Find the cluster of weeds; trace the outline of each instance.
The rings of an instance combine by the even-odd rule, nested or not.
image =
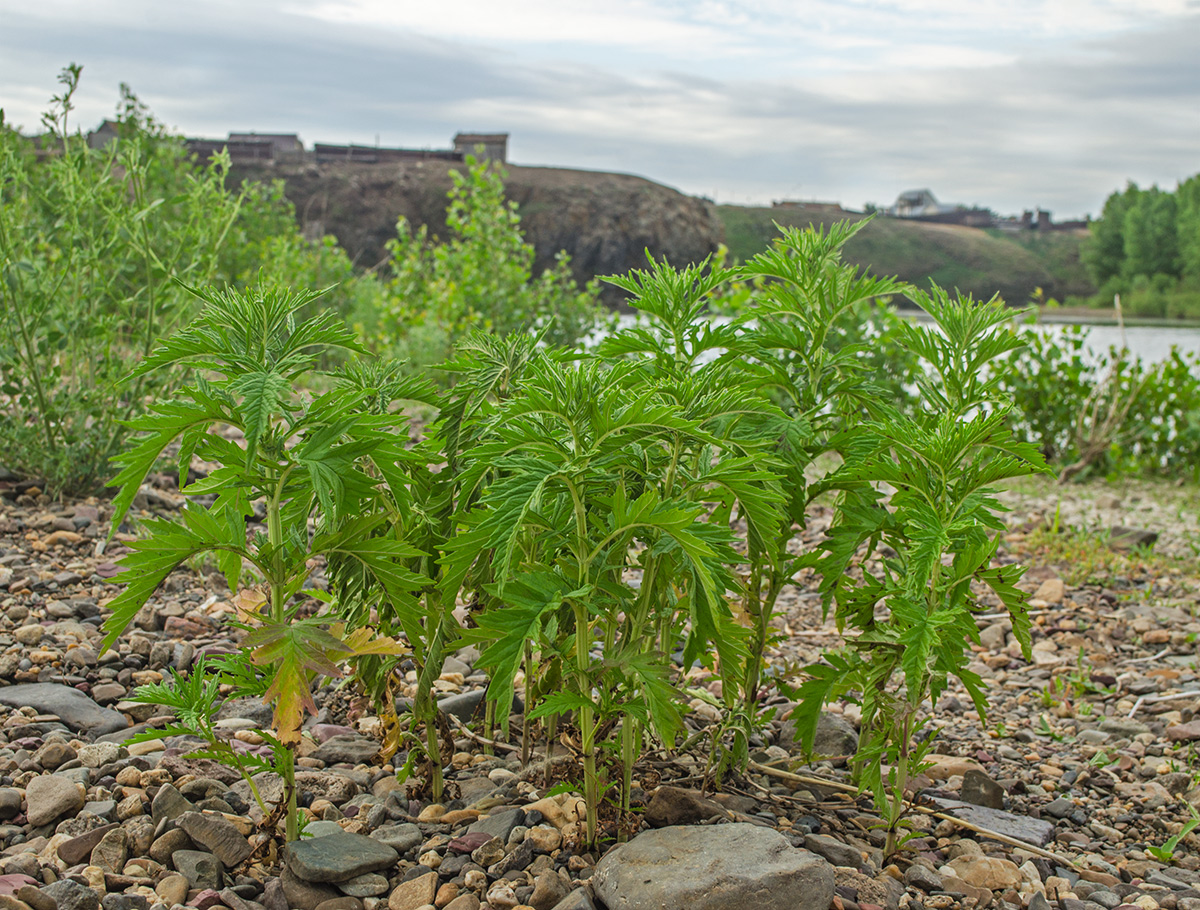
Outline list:
[[[1019,345],[1000,304],[914,291],[843,264],[840,249],[860,226],[838,225],[829,232],[786,230],[771,249],[735,271],[707,262],[679,269],[660,261],[613,279],[644,318],[589,351],[559,349],[529,334],[467,336],[446,368],[456,380],[447,394],[406,375],[399,364],[368,363],[359,341],[333,315],[312,309],[313,295],[272,288],[197,293],[206,305],[200,317],[149,355],[134,374],[184,366],[193,379],[129,424],[140,436],[119,460],[117,522],[158,457],[175,442],[181,485],[193,455],[220,467],[182,490],[195,500],[176,521],[156,520],[123,560],[125,591],[112,603],[105,644],[111,644],[168,574],[186,560],[210,551],[235,590],[245,565],[262,581],[239,595],[242,650],[211,670],[236,693],[259,695],[276,706],[273,728],[265,733],[284,784],[287,838],[298,834],[293,755],[315,680],[351,666],[385,722],[388,755],[406,744],[405,773],[419,773],[431,798],[442,799],[445,729],[432,694],[446,654],[472,643],[489,678],[487,739],[507,739],[516,678],[524,676],[523,759],[532,760],[534,722],[546,743],[570,742],[582,773],[586,844],[628,829],[634,764],[651,749],[674,749],[681,739],[690,668],[705,666],[721,680],[721,722],[712,729],[706,778],[745,768],[752,736],[766,720],[764,670],[779,593],[800,570],[815,570],[846,643],[804,670],[795,717],[801,739],[810,746],[821,706],[835,697],[861,703],[864,728],[855,773],[885,819],[891,850],[898,845],[906,791],[932,741],[922,707],[958,677],[984,712],[984,692],[967,665],[980,584],[1001,598],[1023,647],[1030,643],[1020,567],[994,564],[1001,526],[992,485],[1041,469],[1039,453],[1011,436],[1008,410],[985,367]],[[865,303],[905,290],[933,320],[900,331],[907,352],[923,365],[915,401],[896,406],[873,382],[865,345],[846,342],[845,329]],[[142,694],[174,705],[213,755],[221,751],[188,701],[210,693],[201,684],[179,682]],[[701,318],[709,300],[730,281],[749,281],[757,290],[736,319],[719,326]],[[793,541],[820,495],[833,504],[834,520],[819,551],[797,553]],[[412,723],[403,731],[392,708],[401,656],[418,666]],[[398,404],[416,399],[439,412],[421,443],[407,447]],[[330,348],[350,352],[348,364],[327,375],[316,369]],[[328,592],[308,585],[312,565],[327,564]],[[249,525],[254,503],[264,504],[266,532]],[[225,425],[241,430],[241,445],[218,431]]]

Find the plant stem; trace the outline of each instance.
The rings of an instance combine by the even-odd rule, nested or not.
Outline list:
[[[633,766],[637,756],[636,741],[640,739],[640,731],[637,721],[627,715],[622,725],[622,754],[623,776],[621,800],[622,823],[630,811],[630,800],[632,785],[632,774]],[[624,842],[627,838],[624,826],[619,824],[618,831],[618,840]]]
[[[426,648],[425,661],[418,679],[413,711],[415,717],[425,726],[430,774],[429,782],[431,795],[434,802],[441,802],[444,785],[442,771],[441,756],[437,730],[438,709],[432,695],[432,684],[436,674],[440,674],[443,658],[444,644],[448,633],[449,611],[444,608],[433,591],[426,594],[427,609],[435,626]]]
[[[580,708],[581,747],[584,763],[584,795],[586,807],[586,835],[585,844],[590,847],[596,843],[597,833],[599,791],[595,755],[595,732],[594,712],[590,702],[591,683],[589,674],[590,666],[590,629],[586,607],[577,600],[573,604],[576,626],[575,631],[576,669],[577,685],[585,703]]]
[[[521,762],[522,768],[527,767],[530,757],[532,736],[529,715],[532,708],[532,684],[533,662],[532,643],[527,641],[525,645],[524,666],[524,711],[522,725]]]
[[[287,801],[285,838],[288,843],[299,839],[298,807],[297,794],[295,783],[295,757],[294,746],[286,745],[279,755],[279,766],[284,786],[284,794]]]

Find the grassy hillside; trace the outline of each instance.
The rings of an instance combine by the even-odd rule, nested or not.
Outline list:
[[[1090,291],[1078,260],[1079,237],[1072,234],[1023,236],[1019,241],[1000,233],[949,225],[930,224],[878,217],[847,246],[846,259],[879,274],[894,275],[922,287],[932,282],[985,298],[998,293],[1011,304],[1023,305],[1040,287],[1047,297],[1086,293]],[[783,208],[760,208],[726,205],[716,207],[726,230],[726,244],[735,260],[744,260],[765,248],[777,232],[774,222],[790,226],[829,225],[839,220],[861,220],[864,216],[809,207]]]

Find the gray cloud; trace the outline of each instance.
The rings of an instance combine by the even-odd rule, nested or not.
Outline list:
[[[636,172],[682,189],[731,201],[799,196],[837,200],[852,206],[868,200],[887,203],[902,189],[929,185],[945,201],[985,204],[1005,213],[1040,204],[1064,216],[1098,211],[1107,194],[1130,180],[1168,184],[1200,170],[1200,16],[1019,59],[1011,64],[956,70],[855,74],[838,81],[736,79],[682,71],[659,72],[547,59],[515,48],[499,49],[254,10],[233,19],[225,9],[197,3],[189,12],[163,17],[150,6],[130,6],[141,15],[125,22],[54,21],[23,11],[6,10],[0,38],[0,101],[11,118],[32,126],[58,67],[74,59],[86,66],[78,122],[90,126],[112,111],[117,81],[128,81],[161,120],[189,134],[220,135],[232,129],[295,130],[307,141],[348,141],[443,147],[459,129],[509,130],[514,161]]]

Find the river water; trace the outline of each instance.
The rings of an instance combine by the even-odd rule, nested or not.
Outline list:
[[[1190,326],[1151,326],[1145,325],[1125,326],[1123,330],[1115,324],[1092,324],[1088,327],[1087,344],[1096,351],[1107,351],[1109,347],[1127,346],[1131,354],[1140,357],[1144,362],[1155,363],[1165,360],[1174,346],[1182,353],[1200,354],[1200,327]],[[1041,323],[1026,328],[1053,334],[1061,332],[1066,323]]]
[[[1067,325],[1084,325],[1087,329],[1087,345],[1097,352],[1106,352],[1111,347],[1127,347],[1132,355],[1139,357],[1146,363],[1157,363],[1167,359],[1173,346],[1182,353],[1200,356],[1200,326],[1127,325],[1123,328],[1113,323],[1087,323],[1081,320],[1060,319],[1021,326],[1024,330],[1037,331],[1052,334],[1061,334]],[[618,319],[618,326],[622,328],[637,324],[637,316],[623,313]],[[713,321],[726,322],[727,317],[715,316]],[[912,315],[910,310],[903,315]]]

